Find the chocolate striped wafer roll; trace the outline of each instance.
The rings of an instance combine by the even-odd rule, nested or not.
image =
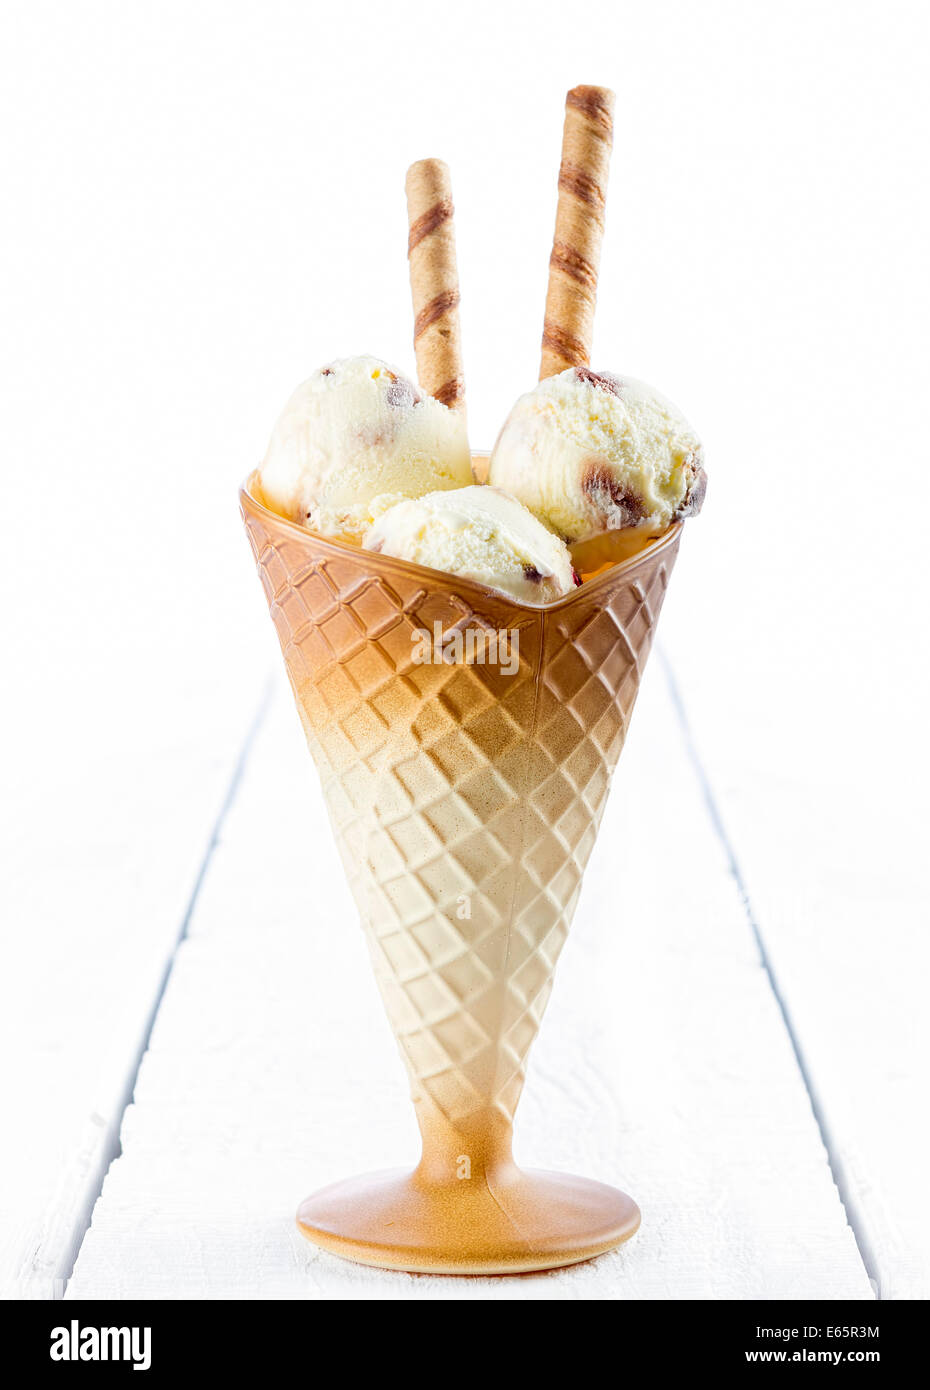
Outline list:
[[[454,212],[449,171],[445,163],[435,158],[414,162],[406,176],[409,227],[408,252],[415,324],[414,339],[418,379],[426,393],[450,407],[464,410],[464,380],[459,313],[459,292],[453,220]]]
[[[614,92],[602,87],[578,86],[567,92],[556,225],[551,255],[542,348],[540,380],[589,362],[591,348],[613,126]]]

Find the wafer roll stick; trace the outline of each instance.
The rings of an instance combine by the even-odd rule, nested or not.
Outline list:
[[[415,324],[414,339],[418,379],[424,390],[445,405],[463,410],[465,394],[459,313],[459,290],[456,260],[451,185],[448,167],[441,160],[429,159],[412,164],[406,178],[409,228],[408,253]]]
[[[540,381],[573,366],[586,365],[590,358],[613,126],[614,93],[605,87],[579,86],[567,92],[556,225],[550,264],[540,372]]]

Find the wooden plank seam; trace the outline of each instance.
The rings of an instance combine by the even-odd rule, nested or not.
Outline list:
[[[826,1154],[830,1171],[868,1279],[877,1300],[881,1300],[880,1266],[866,1228],[866,1220],[854,1193],[827,1118],[825,1107],[816,1087],[785,997],[777,978],[769,951],[742,872],[732,839],[727,829],[707,771],[701,759],[671,662],[662,644],[657,642],[656,651],[665,677],[673,708],[680,724],[683,740],[707,807],[711,824],[727,859],[759,956],[761,966],[767,978],[788,1037]]]
[[[179,950],[187,936],[203,883],[219,842],[225,822],[238,794],[257,738],[263,726],[273,699],[274,679],[269,674],[235,762],[226,791],[211,829],[179,927],[144,1023],[140,1042],[130,1063],[125,1086],[111,1121],[94,1114],[90,1121],[97,1127],[104,1126],[106,1132],[85,1180],[87,1191],[79,1204],[71,1233],[65,1237],[65,1248],[51,1286],[53,1301],[64,1298],[85,1237],[90,1227],[96,1203],[101,1194],[110,1168],[121,1152],[120,1137],[125,1114],[132,1102],[138,1076]]]

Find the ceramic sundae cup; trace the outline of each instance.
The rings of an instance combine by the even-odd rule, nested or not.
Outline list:
[[[679,542],[680,524],[629,561],[613,566],[546,608],[527,606],[475,583],[319,536],[269,510],[254,474],[240,492],[243,516],[311,754],[316,764],[338,848],[356,901],[384,1005],[408,1071],[422,1140],[422,1157],[413,1171],[387,1171],[342,1181],[306,1199],[299,1211],[299,1228],[316,1245],[362,1263],[422,1272],[497,1273],[537,1270],[577,1262],[616,1246],[638,1229],[639,1209],[626,1194],[587,1178],[516,1168],[510,1140],[531,1046],[540,1027],[640,683]]]

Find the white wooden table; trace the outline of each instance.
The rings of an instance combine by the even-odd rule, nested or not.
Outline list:
[[[226,616],[173,638],[200,656],[179,694],[171,666],[145,691],[148,646],[130,657],[144,719],[116,735],[121,756],[111,770],[95,749],[72,790],[88,824],[68,827],[73,857],[44,867],[41,819],[6,866],[27,921],[80,902],[80,931],[36,934],[3,982],[3,1048],[24,1062],[4,1079],[17,1142],[5,1146],[0,1271],[7,1296],[328,1298],[564,1298],[912,1298],[930,1293],[930,1233],[923,1179],[926,939],[918,929],[919,876],[888,881],[888,834],[863,855],[863,798],[817,782],[816,737],[792,753],[775,715],[792,696],[765,665],[784,663],[785,628],[728,648],[719,635],[746,621],[747,607],[707,604],[715,585],[713,525],[688,538],[663,619],[664,642],[652,658],[518,1115],[517,1158],[617,1182],[636,1196],[644,1213],[641,1233],[620,1252],[561,1273],[500,1280],[435,1279],[368,1270],[319,1253],[296,1234],[292,1217],[299,1198],[340,1175],[414,1160],[417,1139],[404,1075],[381,1006],[243,539],[222,569]],[[834,657],[809,642],[796,653],[810,674]],[[175,713],[162,734],[152,723],[167,702]]]
[[[408,1297],[599,1298],[908,1298],[927,1290],[926,1242],[912,1221],[919,1192],[919,1157],[880,1125],[908,1119],[924,1017],[906,1015],[907,972],[895,986],[897,1071],[889,1050],[868,1040],[864,974],[872,965],[872,912],[841,918],[825,900],[815,918],[796,909],[804,875],[823,872],[802,847],[785,871],[788,848],[775,835],[802,834],[817,806],[797,806],[799,822],[785,831],[785,808],[755,774],[718,781],[700,757],[702,725],[683,700],[680,674],[691,657],[685,640],[677,672],[663,650],[653,657],[520,1108],[518,1156],[624,1184],[645,1211],[641,1233],[623,1251],[564,1272],[505,1280],[427,1279],[363,1269],[316,1252],[292,1228],[296,1200],[338,1175],[413,1160],[417,1142],[402,1068],[386,1025],[284,677],[238,681],[239,738],[212,727],[209,752],[191,745],[164,769],[160,804],[127,810],[139,831],[158,826],[158,873],[149,884],[151,843],[136,857],[117,846],[101,867],[98,952],[121,951],[122,1009],[91,1020],[67,988],[90,951],[86,940],[48,972],[61,1004],[46,1082],[51,1104],[31,1142],[3,1249],[7,1294],[43,1297]],[[685,559],[667,621],[667,639],[690,628]],[[241,645],[267,661],[257,601]]]

